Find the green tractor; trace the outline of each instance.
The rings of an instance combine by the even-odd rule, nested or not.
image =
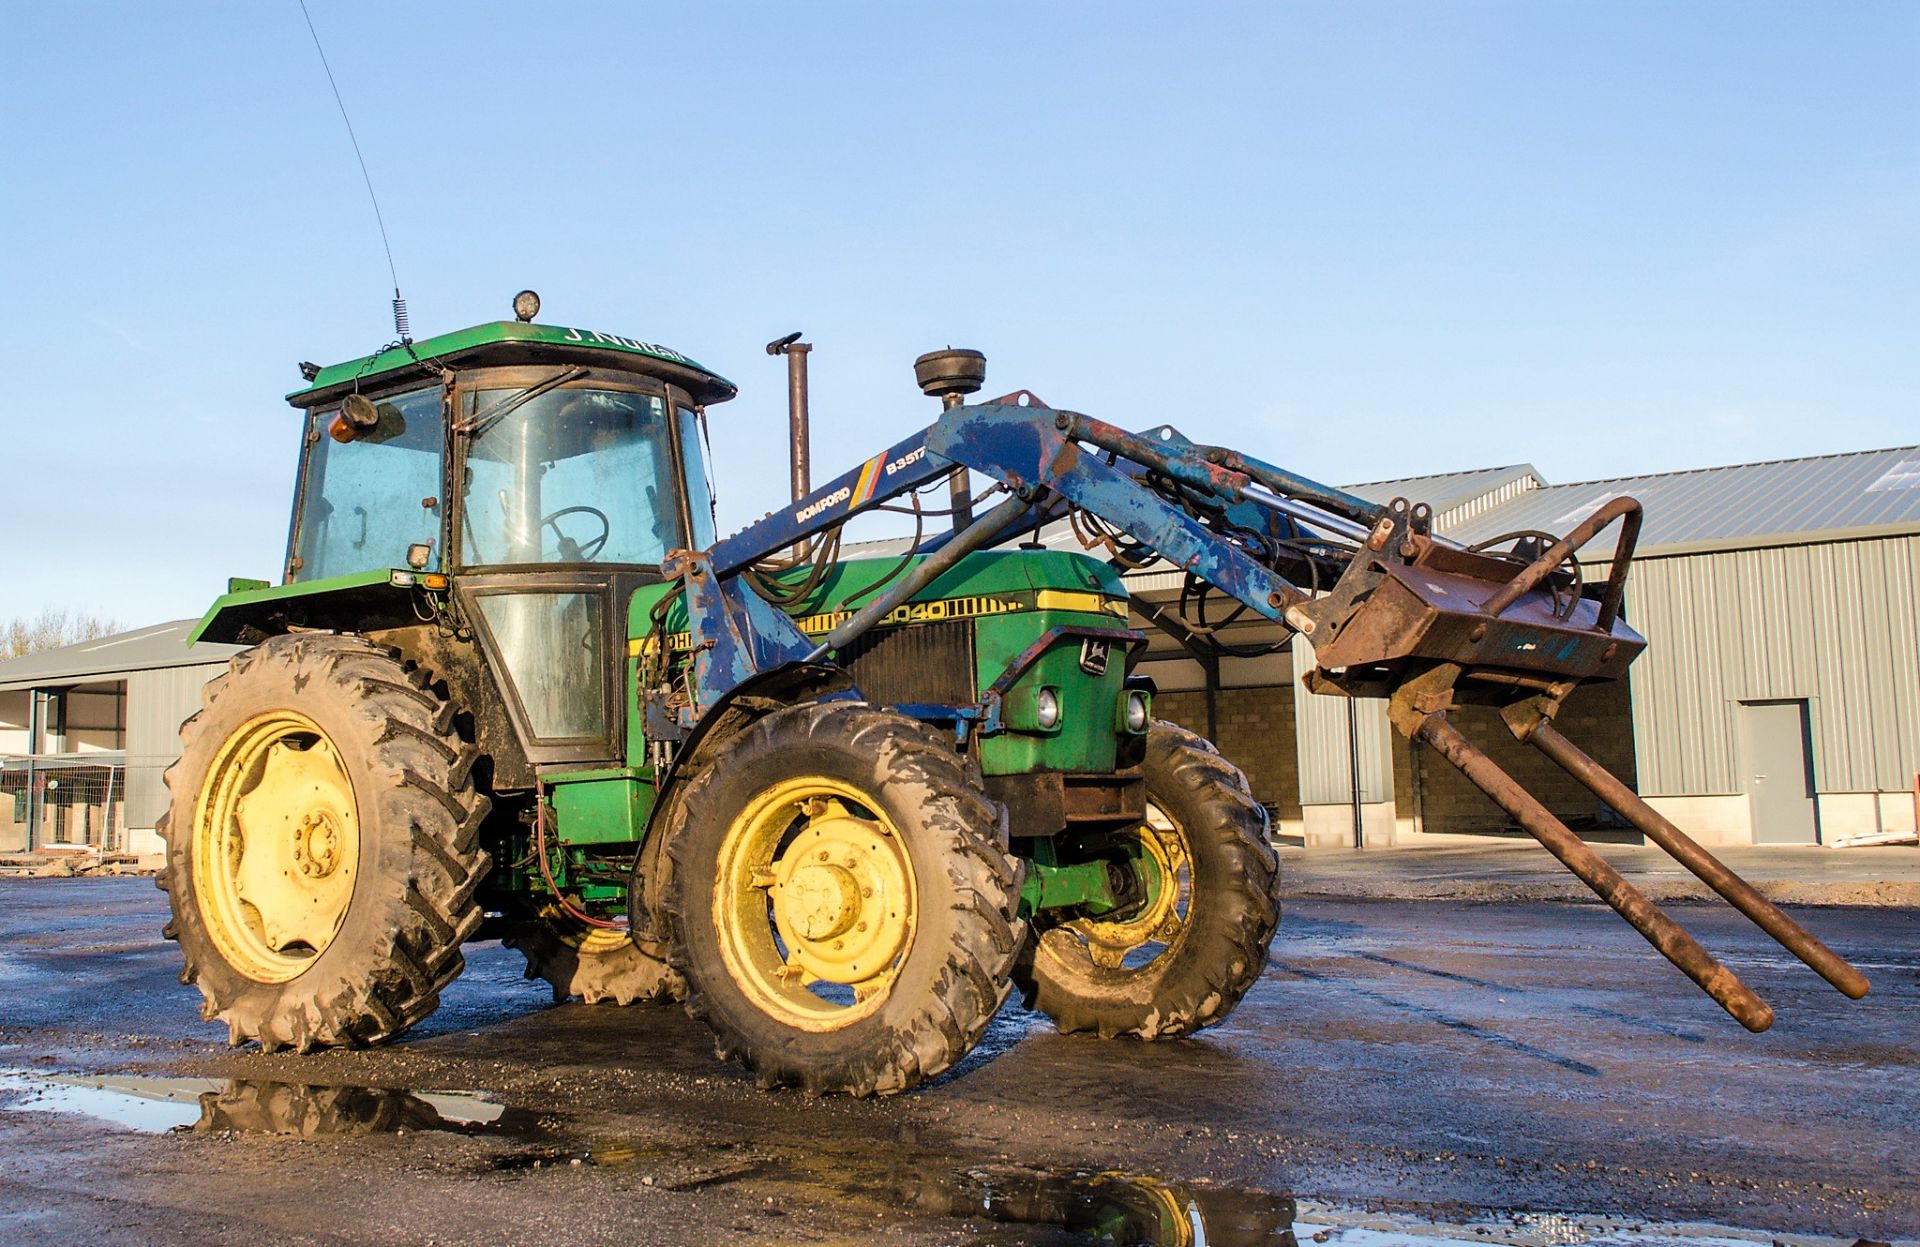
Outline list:
[[[1516,739],[1539,750],[1851,998],[1869,982],[1558,732],[1554,717],[1574,689],[1623,676],[1646,643],[1620,616],[1641,507],[1614,497],[1552,542],[1520,533],[1512,550],[1462,546],[1433,531],[1432,509],[1399,497],[1383,506],[1232,449],[1193,444],[1168,424],[1134,433],[1019,393],[975,405],[984,359],[951,348],[916,360],[917,382],[944,407],[937,421],[814,489],[804,484],[804,347],[786,338],[796,421],[794,501],[730,536],[717,536],[706,459],[708,412],[736,387],[678,352],[634,339],[532,323],[538,299],[523,292],[515,316],[327,368],[303,364],[304,429],[283,583],[233,582],[193,636],[245,645],[182,728],[160,884],[205,1017],[270,1050],[381,1043],[431,1014],[471,939],[500,937],[564,1000],[681,1000],[762,1083],[861,1095],[897,1092],[954,1065],[977,1041],[1014,986],[1063,1030],[1152,1039],[1180,1037],[1222,1020],[1260,977],[1279,916],[1267,820],[1240,771],[1195,734],[1155,719],[1119,572],[1148,565],[1185,573],[1181,608],[1142,611],[1194,650],[1223,644],[1201,605],[1210,592],[1314,645],[1302,685],[1321,695],[1382,697],[1394,727],[1456,767],[1745,1027],[1765,1030],[1773,1010],[1458,730],[1450,716],[1461,705],[1493,706]],[[916,536],[897,556],[839,560],[844,524],[881,508],[914,515]],[[1582,578],[1576,553],[1618,524],[1605,580]],[[945,486],[951,527],[929,535],[919,491]],[[1071,533],[1099,557],[1009,541],[1040,532]]]
[[[1279,917],[1268,825],[1241,772],[1196,735],[1152,718],[1150,684],[1127,673],[1141,636],[1111,559],[989,547],[1066,512],[1065,500],[1019,467],[1027,427],[1051,427],[1052,411],[1020,403],[991,454],[945,452],[978,382],[964,359],[921,379],[949,408],[938,424],[730,539],[716,535],[706,453],[708,415],[736,386],[680,353],[636,339],[532,323],[529,313],[316,369],[289,399],[304,419],[283,581],[233,581],[193,638],[245,645],[182,728],[160,884],[204,1017],[269,1050],[382,1043],[427,1017],[463,966],[462,944],[495,937],[518,949],[558,1000],[682,1002],[761,1083],[818,1092],[896,1093],[948,1068],[971,1048],[1016,984],[1061,1030],[1179,1038],[1223,1019],[1259,977]],[[836,561],[839,524],[908,490],[969,479],[990,484],[960,521],[904,556]]]

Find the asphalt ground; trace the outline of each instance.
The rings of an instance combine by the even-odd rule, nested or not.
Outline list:
[[[964,1065],[909,1096],[861,1102],[756,1091],[742,1069],[714,1061],[706,1034],[676,1008],[553,1007],[543,986],[522,980],[517,953],[479,944],[436,1015],[394,1046],[302,1057],[228,1049],[159,935],[165,900],[145,878],[0,882],[0,1243],[1086,1243],[1083,1232],[1167,1211],[1209,1221],[1208,1243],[1273,1242],[1283,1207],[1336,1245],[1378,1243],[1379,1216],[1429,1242],[1441,1222],[1477,1242],[1625,1242],[1667,1223],[1706,1222],[1736,1231],[1672,1231],[1687,1240],[1920,1239],[1920,911],[1844,908],[1800,911],[1807,925],[1875,980],[1871,997],[1849,1003],[1724,907],[1677,906],[1681,920],[1776,1007],[1778,1023],[1758,1037],[1740,1030],[1604,908],[1547,903],[1469,904],[1305,896],[1292,901],[1264,978],[1229,1022],[1189,1041],[1155,1045],[1056,1035],[1040,1017],[1009,1007]]]

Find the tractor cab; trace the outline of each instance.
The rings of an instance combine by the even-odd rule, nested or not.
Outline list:
[[[657,568],[670,550],[713,543],[713,509],[701,447],[705,407],[734,396],[734,385],[671,349],[615,335],[515,321],[482,325],[319,370],[288,401],[308,414],[287,556],[286,583],[305,583],[387,567],[435,573],[561,565]]]
[[[302,365],[310,384],[287,398],[307,415],[283,580],[285,626],[328,626],[321,602],[344,603],[372,623],[407,604],[391,626],[414,624],[421,604],[408,593],[382,595],[389,584],[427,591],[435,618],[472,630],[500,682],[526,756],[535,763],[616,757],[621,724],[612,672],[624,648],[625,608],[635,589],[658,581],[669,552],[714,544],[714,511],[703,452],[705,409],[735,396],[735,385],[670,348],[612,334],[532,323],[538,300],[525,293],[515,303],[520,319],[480,325],[325,368]],[[275,608],[256,599],[232,618],[245,621]]]

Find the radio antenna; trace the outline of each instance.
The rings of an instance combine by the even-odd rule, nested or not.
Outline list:
[[[376,219],[394,288],[392,305],[396,331],[403,344],[411,345],[409,317],[405,301],[401,293],[388,235],[367,166],[343,100],[322,45],[304,0],[297,0],[343,120],[366,186]]]

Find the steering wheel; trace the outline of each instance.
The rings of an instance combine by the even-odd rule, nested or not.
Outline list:
[[[542,527],[552,528],[559,542],[561,562],[592,561],[605,547],[610,535],[610,522],[605,513],[591,506],[577,505],[556,510],[544,517],[541,522]],[[563,532],[556,521],[573,514],[589,514],[599,521],[600,533],[583,543],[577,543]]]

